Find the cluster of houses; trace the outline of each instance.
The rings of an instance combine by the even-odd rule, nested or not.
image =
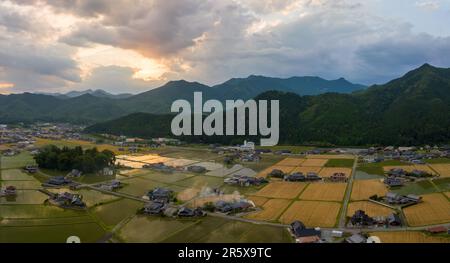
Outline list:
[[[368,149],[362,150],[359,153],[360,156],[363,156],[363,160],[368,163],[372,163],[381,162],[387,160],[399,160],[415,164],[424,164],[426,159],[441,158],[450,157],[450,145],[445,145],[443,146],[438,146],[430,147],[432,146],[416,147],[396,147],[392,146],[384,147],[372,147]]]
[[[414,205],[419,203],[422,202],[422,197],[414,194],[402,195],[396,193],[390,192],[389,192],[383,197],[379,197],[375,195],[375,196],[370,197],[371,202],[372,201],[381,202],[385,204],[392,205],[398,205],[404,207]]]
[[[63,192],[65,193],[60,193],[52,194],[48,200],[50,203],[58,206],[63,208],[82,209],[86,207],[86,204],[82,201],[83,197],[80,195],[67,192]]]
[[[385,216],[381,216],[371,217],[362,210],[357,210],[354,214],[350,219],[349,226],[352,227],[398,227],[402,225],[402,222],[398,214],[393,213],[386,217]]]
[[[224,183],[231,185],[243,186],[245,187],[254,186],[258,186],[269,182],[265,178],[259,177],[254,177],[243,175],[236,174],[229,178],[224,178]]]
[[[389,187],[400,187],[404,185],[408,181],[424,178],[432,177],[433,175],[430,174],[424,171],[418,170],[416,169],[410,172],[408,172],[401,168],[394,168],[386,172],[386,177],[383,182]]]
[[[174,193],[172,190],[164,188],[156,188],[146,193],[148,194],[144,197],[150,201],[146,203],[142,211],[144,214],[153,215],[162,215],[170,217],[197,217],[204,216],[207,214],[199,208],[193,209],[186,207],[180,207],[171,203],[174,199]]]
[[[0,197],[12,197],[17,196],[17,191],[16,187],[12,186],[8,186],[3,189],[0,189]]]

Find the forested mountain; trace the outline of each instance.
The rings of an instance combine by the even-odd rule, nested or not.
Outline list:
[[[269,100],[276,99],[280,101],[280,143],[291,144],[302,144],[307,143],[345,145],[363,145],[376,144],[409,145],[443,143],[450,143],[450,69],[436,68],[426,64],[421,67],[408,73],[404,76],[386,84],[373,86],[366,90],[350,94],[327,93],[315,96],[300,96],[296,94],[277,91],[268,91],[256,97],[257,100]],[[160,116],[157,122],[154,115],[139,114],[102,124],[98,124],[87,129],[90,132],[108,132],[112,133],[146,137],[146,133],[164,135],[169,136],[171,115]],[[203,136],[189,139],[210,142],[218,141],[228,143],[237,138],[223,136],[210,138]],[[147,123],[144,129],[142,123]]]

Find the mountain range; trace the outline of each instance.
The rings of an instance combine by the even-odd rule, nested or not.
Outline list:
[[[88,90],[80,91],[72,91],[65,93],[40,93],[40,94],[53,96],[64,99],[73,98],[81,96],[87,94],[89,94],[95,97],[105,98],[118,99],[127,98],[133,96],[133,94],[127,93],[116,94],[112,94],[103,90],[99,89],[95,90],[89,89]]]
[[[171,103],[178,99],[193,100],[193,92],[201,91],[205,99],[213,98],[218,100],[235,99],[250,99],[266,91],[275,90],[275,91],[292,92],[299,95],[315,95],[327,92],[348,93],[366,88],[365,86],[351,83],[344,79],[332,80],[327,80],[317,77],[294,77],[286,79],[257,76],[250,76],[246,78],[234,79],[212,87],[195,82],[189,82],[182,80],[169,82],[161,87],[144,92],[136,95],[128,96],[129,94],[113,95],[101,90],[89,90],[81,92],[70,92],[66,94],[34,94],[30,93],[6,95],[0,95],[0,123],[44,121],[65,121],[77,123],[88,124],[109,120],[137,112],[160,114],[170,112]]]
[[[280,144],[348,145],[414,145],[444,143],[450,143],[450,69],[432,67],[428,63],[418,68],[409,72],[402,77],[391,81],[383,85],[376,85],[348,94],[328,93],[312,96],[301,96],[295,93],[282,91],[266,91],[256,96],[256,100],[270,100],[275,99],[280,101]],[[128,116],[87,127],[86,132],[99,133],[108,133],[143,137],[162,136],[170,136],[170,122],[173,115],[160,115],[140,113],[135,113]],[[196,136],[182,139],[194,141],[232,143],[236,141],[241,141],[243,137],[222,136],[218,137]]]

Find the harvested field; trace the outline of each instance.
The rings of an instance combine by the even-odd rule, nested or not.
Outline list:
[[[201,163],[196,163],[192,165],[188,165],[191,166],[201,166],[205,168],[206,170],[211,171],[223,168],[224,167],[223,164],[219,163],[211,162],[199,162]]]
[[[313,172],[318,174],[322,168],[323,167],[295,167],[292,171],[291,173],[301,173],[306,174],[310,172]]]
[[[446,197],[450,199],[450,192],[446,192],[445,195],[448,196]]]
[[[196,188],[188,188],[178,193],[177,198],[179,200],[185,202],[183,201],[188,201],[192,199],[198,195],[200,191],[200,189]]]
[[[120,160],[116,160],[116,165],[121,165],[125,167],[133,168],[134,169],[138,169],[142,168],[144,164],[140,162],[128,161]]]
[[[335,173],[344,173],[348,179],[348,177],[350,177],[352,170],[351,168],[330,167],[329,167],[325,167],[320,171],[319,176],[326,178],[332,177],[331,176]]]
[[[414,169],[425,172],[432,175],[436,175],[437,173],[427,165],[414,165]]]
[[[450,164],[430,164],[431,168],[437,172],[442,177],[450,177]]]
[[[266,221],[273,221],[277,219],[289,205],[291,202],[290,200],[282,199],[269,199],[262,207],[263,211],[257,211],[259,212],[249,214],[245,217],[250,219]]]
[[[389,208],[369,201],[360,201],[356,202],[352,202],[348,205],[347,212],[347,216],[352,217],[357,210],[362,210],[366,212],[370,217],[381,216],[387,216],[395,212],[395,210]]]
[[[310,201],[297,201],[292,204],[280,218],[280,222],[285,224],[289,224],[296,220],[303,222],[307,227],[331,227],[335,226],[340,208],[341,204],[334,202]]]
[[[292,158],[285,158],[285,159],[281,161],[276,164],[278,166],[298,166],[302,164],[305,160],[306,159]]]
[[[411,172],[416,168],[412,165],[396,165],[394,166],[383,166],[384,173],[385,172],[387,172],[393,169],[400,168],[398,169],[402,169],[407,172]]]
[[[131,169],[129,170],[124,170],[120,171],[119,175],[129,176],[142,175],[146,173],[147,171],[143,169]]]
[[[253,196],[248,196],[248,198],[246,199],[248,199],[253,202],[254,202],[255,206],[260,207],[264,205],[269,199],[265,197]]]
[[[307,159],[300,165],[305,167],[307,166],[311,166],[322,167],[328,162],[328,159]]]
[[[377,179],[372,179],[368,180],[356,180],[354,181],[352,190],[351,199],[356,201],[361,200],[368,200],[372,195],[385,196],[388,191],[386,187],[381,180]]]
[[[343,183],[318,183],[316,184],[309,184],[305,190],[301,193],[300,199],[304,200],[327,201],[341,201],[343,200],[347,184]]]
[[[306,158],[309,159],[354,159],[354,156],[349,154],[335,154],[337,155],[331,154],[325,154],[321,155],[307,155]]]
[[[306,185],[305,183],[301,183],[279,182],[271,182],[266,186],[253,195],[258,196],[259,196],[271,198],[276,198],[293,199],[297,197],[305,187]]]
[[[406,217],[407,221],[410,226],[420,226],[436,224],[445,223],[450,222],[450,203],[444,195],[440,193],[435,193],[433,194],[423,195],[423,202],[416,205],[404,208],[403,211]]]
[[[427,234],[421,232],[407,231],[400,231],[396,232],[373,232],[369,234],[379,237],[382,243],[450,243],[450,239],[442,237],[425,235]]]

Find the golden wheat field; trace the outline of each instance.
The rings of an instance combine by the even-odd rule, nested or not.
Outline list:
[[[354,156],[349,154],[335,154],[337,155],[331,154],[325,154],[321,155],[307,155],[306,158],[309,159],[354,159]]]
[[[384,196],[388,192],[386,187],[381,180],[377,179],[373,179],[369,180],[355,180],[353,184],[351,196],[351,200],[359,201],[360,200],[368,200],[370,196],[376,195],[380,196]]]
[[[306,159],[292,158],[286,158],[276,164],[274,165],[279,166],[298,166],[302,164],[305,160]]]
[[[374,232],[370,233],[370,235],[379,237],[382,243],[450,243],[450,238],[446,238],[442,237],[425,235],[425,233],[413,231],[397,231],[395,232]]]
[[[323,167],[295,167],[292,171],[291,173],[301,173],[306,174],[310,172],[319,173],[322,168]]]
[[[332,177],[331,176],[335,173],[344,173],[348,179],[350,176],[352,172],[352,169],[348,168],[329,167],[328,167],[325,167],[320,171],[319,176],[326,178]]]
[[[333,227],[336,223],[340,208],[342,204],[335,202],[311,201],[295,201],[286,211],[281,217],[279,221],[285,224],[289,224],[296,220],[303,222],[306,226],[311,227]]]
[[[444,193],[447,197],[448,198],[450,199],[450,192],[446,192]]]
[[[305,167],[307,166],[311,166],[322,167],[328,162],[328,159],[307,159],[300,165]]]
[[[281,199],[269,199],[262,207],[263,210],[253,213],[246,215],[245,218],[257,220],[268,221],[275,221],[283,212],[289,205],[291,202],[291,200]]]
[[[256,205],[254,206],[260,207],[264,205],[269,199],[265,197],[255,196],[248,196],[248,198],[246,199],[248,199],[254,203]]]
[[[277,182],[276,182],[271,182],[266,186],[253,195],[258,196],[272,198],[293,199],[297,197],[306,186],[306,184],[304,183]]]
[[[423,201],[419,204],[404,208],[403,211],[406,217],[407,221],[410,226],[420,226],[436,224],[445,223],[450,222],[450,203],[444,195],[440,193],[436,193],[432,194],[422,195]]]
[[[356,201],[358,202],[353,202],[349,203],[347,210],[347,216],[352,217],[357,210],[362,210],[366,212],[370,217],[381,216],[387,216],[395,212],[395,210],[389,208],[369,201]]]
[[[430,164],[431,168],[437,172],[442,177],[450,177],[450,164]]]
[[[309,184],[305,190],[304,190],[300,196],[301,201],[302,200],[328,201],[341,201],[343,200],[347,184],[343,183],[318,183],[316,184]]]

